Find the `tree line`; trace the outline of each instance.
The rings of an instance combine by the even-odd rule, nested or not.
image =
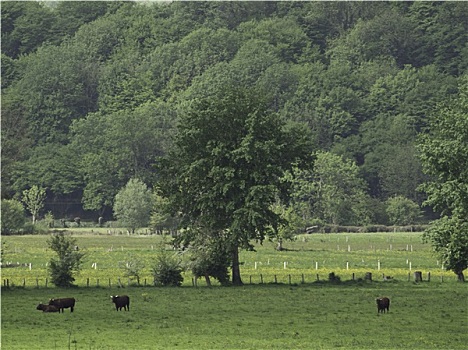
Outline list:
[[[468,6],[462,2],[187,2],[156,3],[120,2],[7,2],[2,7],[2,200],[24,200],[23,194],[36,186],[45,191],[45,210],[60,218],[79,213],[111,218],[118,205],[119,192],[136,179],[154,192],[152,221],[155,227],[168,218],[161,208],[168,209],[190,230],[190,240],[202,240],[196,230],[211,231],[210,239],[225,241],[231,253],[250,246],[250,240],[273,236],[281,239],[308,225],[410,224],[438,217],[446,207],[434,205],[435,187],[421,187],[426,183],[435,183],[445,168],[429,165],[435,161],[425,146],[432,142],[423,135],[438,135],[433,129],[441,113],[449,118],[454,114],[450,106],[459,104],[457,115],[464,121],[463,100],[468,63],[467,24]]]

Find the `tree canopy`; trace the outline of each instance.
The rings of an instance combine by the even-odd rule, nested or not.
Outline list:
[[[233,81],[222,80],[217,89],[199,98],[191,99],[182,112],[173,147],[162,162],[161,171],[160,187],[169,199],[173,212],[181,214],[184,225],[205,231],[205,235],[226,231],[230,237],[233,269],[233,284],[242,284],[238,263],[238,248],[250,248],[252,239],[262,241],[269,232],[276,233],[280,224],[280,216],[271,208],[278,198],[287,199],[289,183],[282,181],[283,176],[295,166],[305,166],[312,161],[312,146],[307,136],[306,129],[286,123],[268,108],[269,102],[267,96],[243,87],[233,87]]]
[[[344,203],[359,203],[332,217],[318,210],[330,204],[314,202],[322,197],[294,195],[294,210],[301,210],[301,217],[349,224],[389,224],[388,219],[376,212],[391,197],[402,196],[421,206],[427,195],[416,188],[428,179],[416,149],[418,134],[426,134],[430,116],[442,101],[452,101],[468,68],[467,23],[468,4],[464,2],[201,2],[120,2],[33,2],[7,1],[2,4],[2,199],[19,198],[33,183],[47,189],[44,208],[57,216],[105,216],[110,221],[117,192],[132,178],[139,178],[151,188],[158,182],[159,157],[165,157],[173,146],[173,136],[189,109],[202,104],[209,95],[231,105],[218,91],[234,94],[236,87],[244,103],[265,103],[263,115],[284,125],[302,124],[314,149],[339,158],[342,165],[352,166],[352,176],[363,194],[357,202],[350,193],[342,193]],[[227,134],[225,128],[236,128],[235,120],[212,129],[213,143]],[[200,123],[213,123],[209,112]],[[193,148],[190,155],[195,159],[201,150]],[[306,186],[295,184],[294,189],[306,190]],[[248,93],[259,98],[246,99]],[[314,174],[302,175],[313,180]]]
[[[442,218],[433,222],[431,227],[425,233],[426,239],[432,242],[434,249],[441,257],[445,267],[458,275],[460,281],[464,281],[463,271],[468,267],[468,170],[467,166],[468,162],[468,76],[465,75],[461,82],[458,96],[441,104],[430,120],[428,133],[421,135],[419,141],[419,149],[424,170],[431,176],[430,180],[422,185],[422,189],[428,194],[426,203],[442,214]]]

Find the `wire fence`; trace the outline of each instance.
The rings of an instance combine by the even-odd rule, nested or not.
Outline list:
[[[343,277],[337,275],[333,272],[329,273],[299,274],[275,274],[269,273],[251,274],[243,276],[243,280],[244,284],[256,285],[267,284],[287,284],[292,285],[318,283],[326,283],[379,282],[405,281],[410,282],[446,282],[456,280],[456,276],[449,278],[446,274],[420,271],[408,272],[404,278],[399,277],[398,279],[384,274],[367,272],[364,275],[353,272]],[[97,278],[83,277],[78,280],[76,286],[91,288],[91,287],[106,288],[118,287],[122,288],[129,287],[152,287],[162,285],[150,275],[149,277],[135,279],[129,278]],[[49,278],[24,278],[20,279],[4,278],[2,287],[7,289],[18,288],[48,288],[55,287],[51,282]],[[192,277],[184,280],[184,286],[190,286],[197,287],[206,284],[204,278],[198,278]]]

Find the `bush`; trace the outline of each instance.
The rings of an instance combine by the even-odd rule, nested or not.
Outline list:
[[[52,235],[47,242],[50,249],[57,253],[58,259],[51,258],[49,266],[49,271],[51,276],[51,280],[54,285],[58,287],[68,287],[72,286],[75,280],[73,276],[76,273],[80,270],[81,262],[84,255],[83,253],[79,252],[76,244],[76,240],[61,233]]]
[[[181,266],[180,260],[174,255],[170,254],[163,249],[162,248],[152,268],[153,277],[154,275],[155,284],[159,284],[163,286],[180,286],[183,281],[182,272],[183,270]]]
[[[24,208],[20,201],[15,200],[1,200],[1,233],[6,235],[11,234],[19,233],[25,223]]]
[[[330,272],[328,278],[329,282],[333,283],[337,283],[341,282],[341,278],[333,272]]]

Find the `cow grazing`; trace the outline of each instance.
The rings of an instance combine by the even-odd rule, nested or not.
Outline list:
[[[36,309],[38,310],[42,310],[44,312],[59,312],[59,310],[56,306],[52,305],[49,305],[40,303],[37,307]]]
[[[115,305],[116,309],[116,311],[120,311],[122,308],[123,306],[124,310],[129,311],[129,307],[130,301],[128,296],[127,295],[123,295],[121,296],[117,295],[115,296],[111,296],[112,301]]]
[[[385,313],[385,309],[389,313],[390,299],[386,297],[381,297],[383,298],[377,298],[376,301],[377,305],[378,313]]]
[[[70,308],[70,311],[73,312],[75,304],[75,299],[73,298],[60,298],[58,299],[50,299],[49,301],[49,305],[52,305],[58,308],[59,310],[59,312],[64,312],[65,307],[66,308]]]

